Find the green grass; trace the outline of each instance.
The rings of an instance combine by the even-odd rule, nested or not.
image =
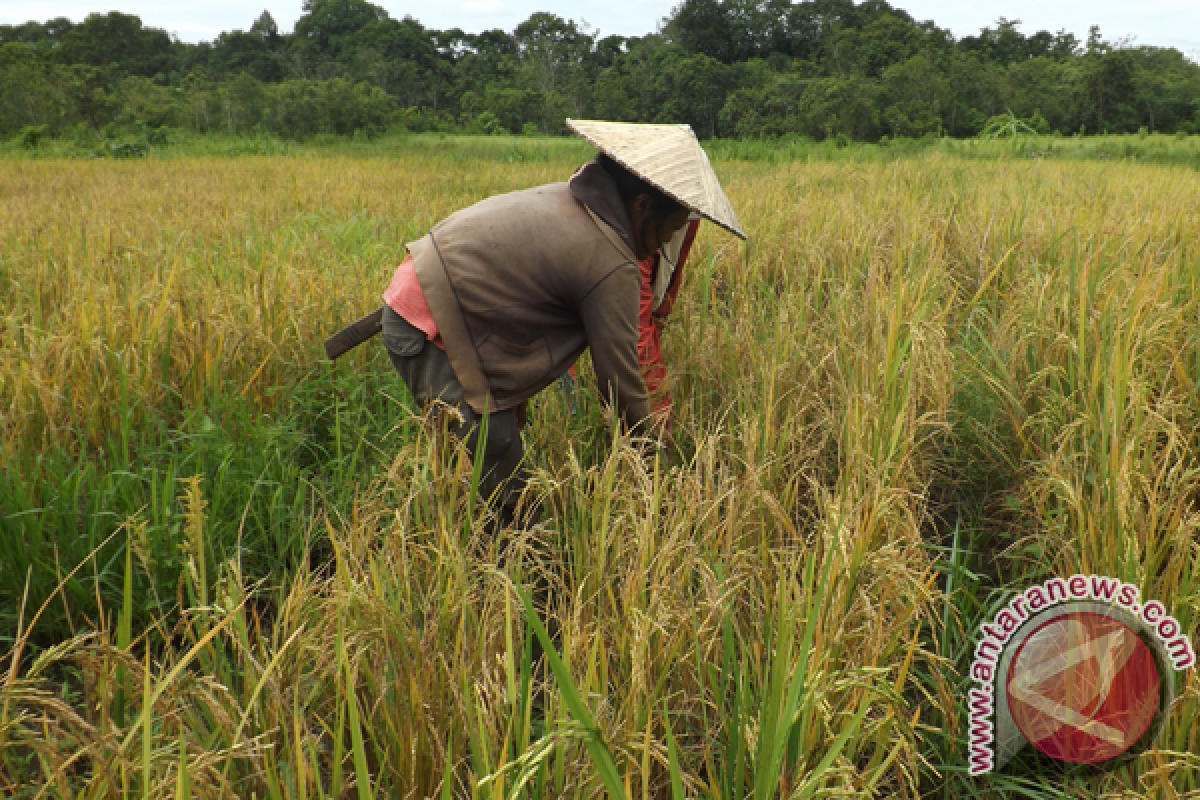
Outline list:
[[[1135,134],[1072,136],[1029,134],[1010,139],[888,138],[872,143],[828,139],[821,141],[795,135],[759,140],[711,139],[703,143],[713,159],[776,163],[813,160],[826,161],[887,162],[935,151],[971,159],[1046,158],[1064,160],[1126,161],[1200,167],[1200,135]],[[459,164],[465,161],[577,164],[590,158],[591,149],[576,137],[536,135],[476,135],[393,131],[369,139],[323,133],[302,141],[285,140],[273,135],[196,134],[185,130],[170,130],[165,144],[148,145],[146,157],[162,159],[202,156],[288,156],[304,158],[320,155],[338,155],[367,158],[409,155],[449,158]],[[138,134],[134,133],[106,140],[96,134],[79,138],[45,139],[34,151],[23,147],[19,136],[0,144],[0,158],[112,158],[114,152],[107,144],[138,140]]]
[[[461,134],[392,132],[369,139],[323,134],[301,141],[286,140],[270,134],[253,135],[199,134],[174,129],[169,131],[164,144],[148,144],[144,154],[126,160],[150,158],[163,159],[196,157],[285,156],[304,158],[323,154],[359,157],[382,157],[407,154],[445,157],[458,162],[483,160],[509,163],[540,162],[577,164],[590,158],[592,150],[576,137],[532,135],[476,136]],[[139,141],[139,134],[132,133],[107,140],[97,134],[76,138],[44,139],[36,149],[26,149],[18,137],[0,143],[0,158],[14,159],[77,158],[84,160],[118,158],[109,144]]]
[[[61,575],[85,559],[118,528],[130,526],[145,575],[138,578],[135,600],[139,625],[164,612],[162,602],[173,600],[182,565],[177,543],[185,517],[182,501],[187,478],[201,475],[210,519],[204,534],[210,562],[221,563],[236,554],[247,573],[277,585],[319,545],[324,535],[312,525],[316,510],[348,516],[353,506],[356,485],[369,479],[387,465],[381,449],[412,435],[412,424],[397,426],[397,408],[387,395],[404,404],[407,390],[380,368],[387,361],[378,355],[366,376],[317,364],[299,379],[273,414],[262,415],[233,389],[179,415],[172,425],[170,415],[148,420],[125,442],[118,433],[94,450],[85,447],[76,453],[64,446],[46,448],[29,459],[6,451],[0,475],[0,548],[0,582],[9,598],[19,596],[28,575],[30,601],[38,603],[52,594]],[[47,644],[70,634],[73,622],[98,619],[97,595],[110,601],[121,590],[123,538],[95,552],[96,569],[67,582],[59,598],[43,618],[36,640]],[[0,614],[4,641],[11,643],[17,609],[7,604]]]

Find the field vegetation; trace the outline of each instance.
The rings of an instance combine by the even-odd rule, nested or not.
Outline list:
[[[0,163],[0,512],[0,794],[16,797],[830,797],[1200,797],[1200,683],[1182,673],[1169,723],[1152,749],[1111,771],[1067,770],[1027,755],[1006,775],[966,776],[965,677],[977,624],[1030,582],[1081,571],[1115,575],[1165,603],[1194,639],[1200,626],[1200,184],[1190,138],[1086,139],[1109,158],[1057,138],[1036,158],[1007,142],[912,147],[712,143],[713,162],[751,240],[743,244],[704,225],[664,342],[677,410],[675,448],[650,462],[613,430],[584,364],[575,413],[555,389],[537,398],[525,434],[546,512],[539,526],[490,538],[469,461],[418,414],[376,341],[335,364],[322,360],[321,340],[375,305],[405,245],[451,211],[495,193],[565,179],[592,151],[567,139],[411,137],[272,155],[155,155],[141,160],[6,159]],[[533,639],[551,629],[556,652],[534,670]],[[1148,164],[1121,148],[1160,145],[1174,157]],[[548,605],[530,615],[528,589],[539,584]]]

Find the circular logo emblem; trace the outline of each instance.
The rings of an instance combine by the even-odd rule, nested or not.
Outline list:
[[[1055,759],[1076,764],[1098,763],[1117,757],[1132,747],[1147,732],[1160,703],[1160,674],[1153,654],[1137,634],[1122,622],[1099,613],[1078,611],[1068,613],[1043,623],[1021,644],[1008,669],[1006,692],[1011,716],[1022,735],[1043,753]]]

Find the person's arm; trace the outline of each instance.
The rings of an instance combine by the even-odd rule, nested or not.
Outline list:
[[[596,285],[584,299],[579,308],[600,393],[620,416],[628,430],[640,427],[650,414],[650,407],[638,357],[639,272],[631,269],[618,268]]]

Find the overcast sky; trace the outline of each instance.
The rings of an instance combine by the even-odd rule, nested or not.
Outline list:
[[[973,34],[1002,16],[1022,21],[1021,30],[1028,34],[1044,28],[1053,32],[1065,28],[1085,40],[1089,26],[1097,23],[1107,41],[1132,36],[1137,44],[1175,47],[1194,58],[1200,57],[1200,0],[962,0],[893,0],[893,5],[904,9],[918,20],[931,19],[960,37]],[[493,28],[511,30],[535,11],[549,11],[577,21],[585,20],[602,34],[641,35],[654,31],[677,0],[608,0],[604,3],[561,0],[374,0],[394,17],[413,16],[429,28],[460,28],[472,32]],[[269,10],[283,31],[290,31],[301,12],[302,0],[207,0],[203,2],[156,2],[152,0],[0,0],[0,25],[64,16],[79,22],[89,13],[116,10],[139,15],[146,25],[163,28],[186,41],[210,40],[224,30],[247,29],[263,9]]]

